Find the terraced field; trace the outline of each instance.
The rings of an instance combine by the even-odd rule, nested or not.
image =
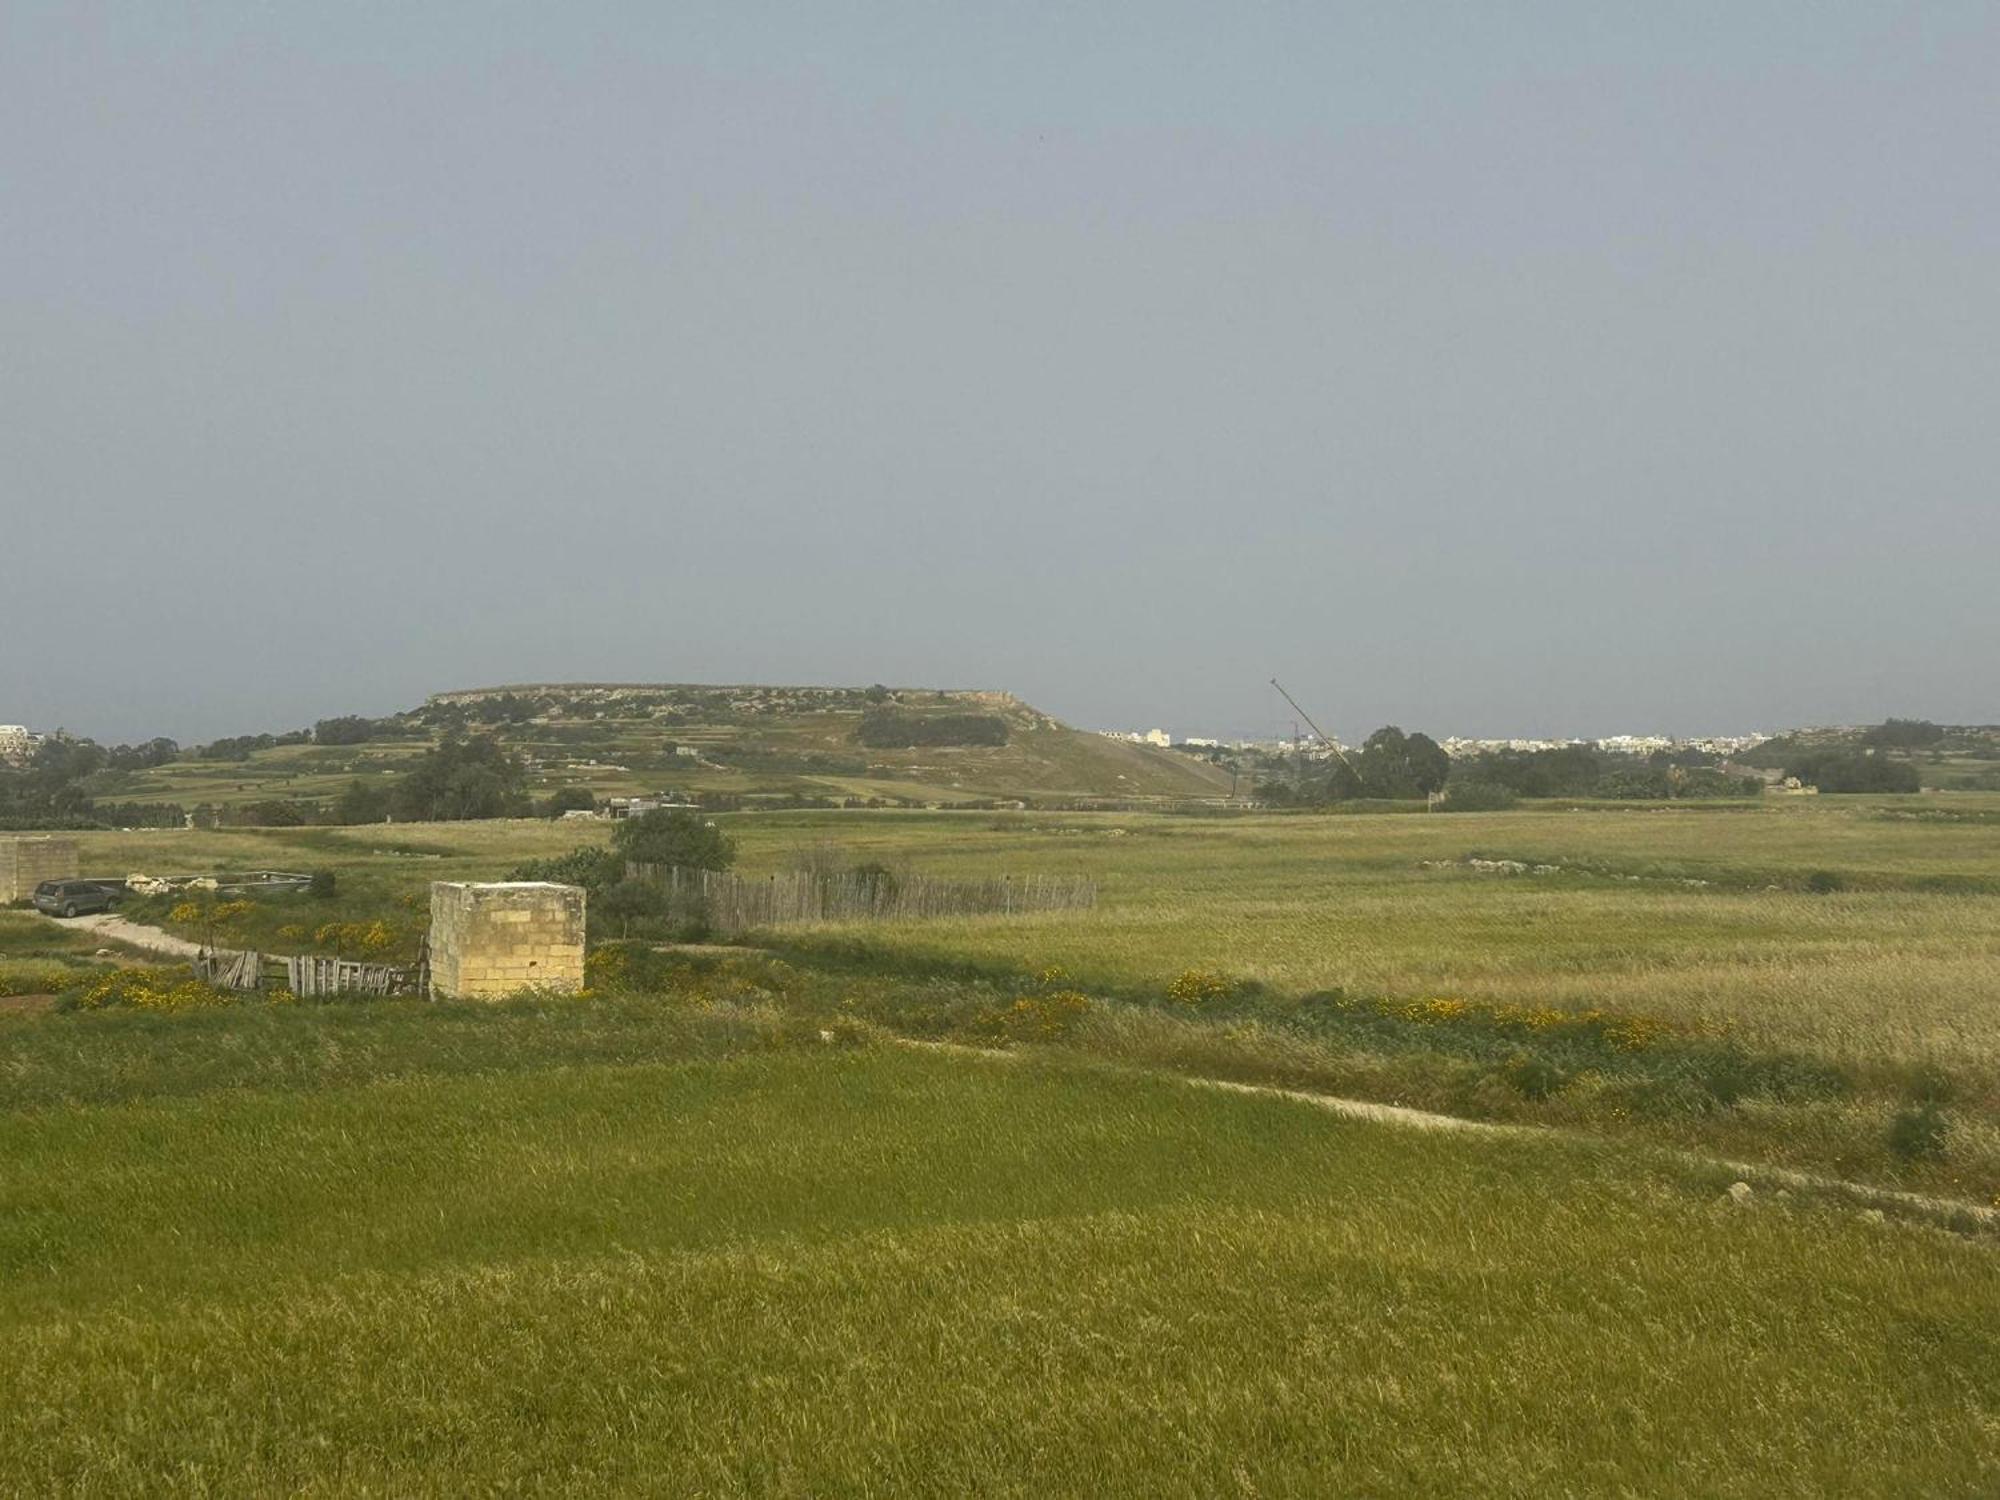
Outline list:
[[[602,797],[671,791],[685,796],[718,795],[766,802],[792,798],[919,806],[1019,800],[1066,803],[1089,798],[1126,802],[1227,796],[1230,776],[1198,759],[1071,728],[1008,694],[901,689],[877,699],[857,689],[558,684],[440,694],[399,720],[399,736],[351,746],[287,745],[255,750],[243,761],[179,760],[154,770],[130,773],[104,792],[112,800],[224,807],[271,800],[331,801],[353,778],[372,783],[396,776],[436,733],[470,730],[492,734],[526,761],[535,794],[581,786]],[[972,714],[1004,725],[1005,743],[886,747],[864,745],[856,735],[865,713],[884,707],[919,719]]]

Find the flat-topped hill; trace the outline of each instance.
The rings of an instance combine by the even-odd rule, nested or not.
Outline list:
[[[279,800],[325,803],[355,781],[387,785],[438,739],[453,734],[491,736],[524,761],[533,795],[582,786],[601,798],[657,794],[754,806],[795,800],[887,805],[955,805],[1017,801],[1046,804],[1102,799],[1149,802],[1228,795],[1229,774],[1198,758],[1074,729],[1006,691],[966,689],[580,682],[510,684],[433,693],[419,707],[387,718],[326,721],[308,743],[289,736],[234,747],[228,756],[178,760],[124,779],[118,795],[135,800],[223,806]]]
[[[659,790],[928,802],[1197,797],[1228,793],[1227,775],[1196,759],[1073,729],[1010,693],[995,690],[742,684],[546,683],[467,689],[435,694],[407,718],[431,732],[483,728],[527,757],[540,781],[585,786],[602,794]]]

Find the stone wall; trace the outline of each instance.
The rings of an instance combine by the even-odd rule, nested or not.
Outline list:
[[[432,996],[465,999],[497,999],[530,987],[575,990],[583,985],[586,892],[579,887],[540,882],[493,883],[433,882],[431,889],[430,963]]]
[[[29,900],[37,884],[47,880],[74,878],[79,874],[79,855],[74,839],[42,837],[0,838],[0,904]]]

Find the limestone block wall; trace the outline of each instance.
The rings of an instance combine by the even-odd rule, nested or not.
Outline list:
[[[497,999],[530,987],[576,990],[584,983],[586,893],[582,888],[543,882],[476,883],[434,882],[431,887],[430,963],[432,996],[465,999]]]
[[[79,874],[79,855],[74,839],[46,837],[0,838],[0,904],[28,900],[37,885],[46,880],[73,878]]]

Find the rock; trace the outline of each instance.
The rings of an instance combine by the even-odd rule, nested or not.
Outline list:
[[[1860,1212],[1858,1217],[1862,1222],[1872,1224],[1887,1224],[1887,1215],[1881,1209],[1868,1209]]]
[[[1754,1191],[1749,1183],[1740,1180],[1730,1185],[1723,1196],[1725,1201],[1737,1206],[1747,1206],[1753,1201]]]

